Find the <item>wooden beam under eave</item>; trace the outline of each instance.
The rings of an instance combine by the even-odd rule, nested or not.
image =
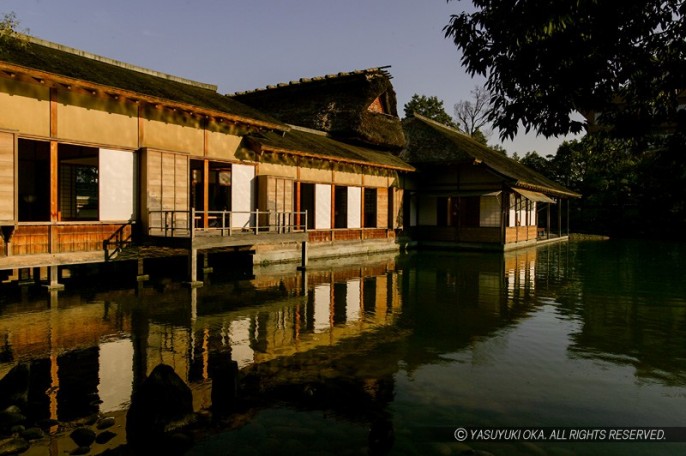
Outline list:
[[[205,159],[203,163],[203,203],[204,207],[203,218],[203,225],[204,229],[209,228],[209,218],[208,214],[209,206],[209,160]]]

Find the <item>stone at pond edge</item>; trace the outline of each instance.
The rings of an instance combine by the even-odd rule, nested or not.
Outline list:
[[[150,445],[155,445],[154,440],[160,439],[166,431],[172,429],[180,422],[188,421],[193,412],[192,394],[190,389],[169,365],[159,364],[154,368],[149,377],[144,380],[134,393],[127,415],[126,431],[128,443],[133,446]]]
[[[103,430],[108,428],[114,426],[115,422],[115,421],[114,417],[104,417],[98,421],[96,426],[98,430]]]
[[[0,456],[5,456],[19,454],[24,452],[28,450],[30,446],[26,440],[22,438],[15,437],[15,438],[8,439],[0,442]]]
[[[21,435],[23,438],[29,441],[33,440],[37,440],[42,438],[46,435],[45,434],[40,428],[36,427],[32,427],[25,430]]]
[[[96,433],[92,430],[84,427],[81,427],[74,430],[70,435],[73,441],[80,447],[88,447],[94,442],[96,437]]]
[[[96,443],[100,444],[104,444],[108,442],[117,435],[117,434],[108,430],[107,430],[98,434],[95,440]]]
[[[68,454],[72,455],[83,455],[88,454],[91,450],[92,449],[88,446],[79,446],[79,447],[73,450]]]
[[[29,369],[27,365],[23,364],[18,364],[9,371],[0,381],[0,409],[7,407],[8,405],[25,404],[28,398],[29,380]]]
[[[26,421],[26,417],[20,413],[10,412],[6,411],[2,411],[0,414],[0,430],[8,430],[15,426],[22,424]]]

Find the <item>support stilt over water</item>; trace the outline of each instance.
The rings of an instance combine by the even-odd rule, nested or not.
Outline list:
[[[203,286],[203,282],[198,280],[198,249],[192,247],[189,251],[189,281],[184,284],[192,288],[198,288]]]
[[[144,282],[150,279],[149,275],[144,273],[144,262],[143,258],[138,258],[137,263],[137,276],[136,278],[137,282]]]
[[[57,291],[64,290],[64,285],[59,283],[59,266],[49,266],[48,269],[48,280],[47,289],[50,291]]]
[[[298,270],[302,270],[303,271],[307,269],[308,257],[308,248],[307,241],[302,241],[301,244],[301,264],[298,268]]]

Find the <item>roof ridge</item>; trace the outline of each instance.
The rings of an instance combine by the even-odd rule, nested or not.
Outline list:
[[[268,85],[263,88],[259,88],[231,93],[225,94],[230,97],[231,97],[265,92],[278,89],[285,87],[298,86],[298,85],[322,81],[351,76],[361,75],[365,75],[373,73],[380,73],[392,80],[390,73],[386,70],[392,66],[388,65],[385,66],[374,67],[363,69],[359,69],[346,72],[332,73],[321,76],[309,77],[310,78],[304,77],[297,80],[293,80],[286,83],[278,83],[274,85]]]
[[[184,84],[217,92],[218,86],[213,84],[205,83],[161,72],[99,55],[43,39],[29,35],[18,33],[19,37],[31,43],[65,52],[122,68]]]

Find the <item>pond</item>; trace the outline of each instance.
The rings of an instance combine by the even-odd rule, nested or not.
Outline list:
[[[127,411],[141,385],[157,365],[169,365],[192,393],[193,421],[176,433],[174,450],[194,455],[310,454],[315,455],[406,454],[562,455],[685,454],[684,429],[671,429],[671,442],[584,441],[591,431],[608,433],[615,428],[674,428],[686,425],[686,244],[615,240],[564,243],[507,253],[417,252],[399,256],[377,256],[311,263],[307,273],[296,272],[293,266],[258,267],[237,277],[216,268],[201,289],[188,289],[160,268],[144,286],[119,286],[101,276],[75,276],[59,294],[30,286],[0,287],[0,409],[16,404],[25,418],[15,437],[25,429],[42,428],[24,454],[55,455],[81,451],[70,434],[77,428],[92,429],[99,440],[86,442],[91,454],[132,454],[126,438]],[[512,439],[455,439],[456,429],[476,430],[510,431]],[[0,445],[9,440],[8,414],[4,411],[5,427]],[[549,433],[558,427],[557,442]]]

